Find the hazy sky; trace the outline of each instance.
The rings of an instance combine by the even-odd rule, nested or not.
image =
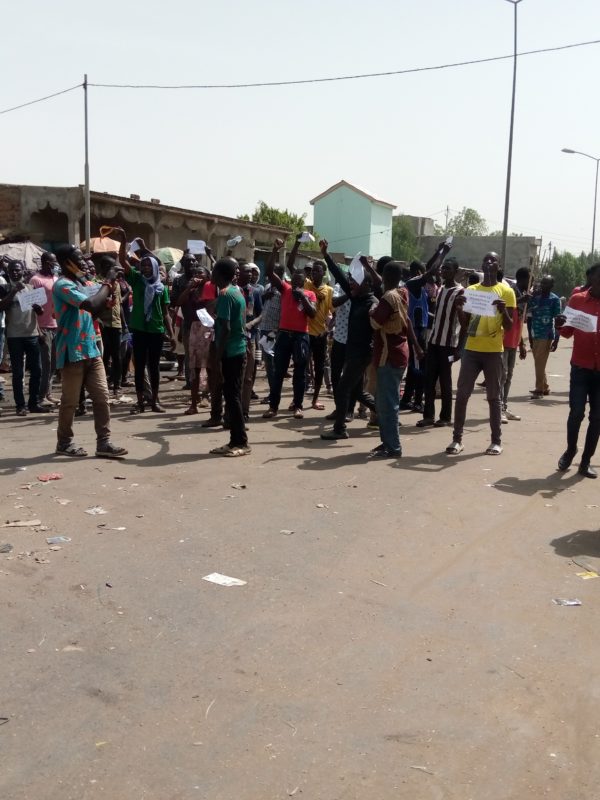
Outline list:
[[[399,211],[443,219],[443,208],[476,207],[494,229],[502,227],[512,65],[507,61],[436,72],[316,85],[228,90],[160,91],[90,88],[91,189],[126,195],[134,193],[175,205],[231,215],[252,211],[258,200],[312,216],[309,200],[342,177],[397,205]],[[22,0],[3,5],[1,109],[78,83],[86,71],[91,82],[140,83],[213,83],[287,80],[409,68],[512,53],[512,6],[505,0],[272,0],[143,0],[106,0],[101,6],[67,0]],[[560,152],[564,146],[600,156],[600,108],[597,98],[600,44],[583,48],[522,58],[519,63],[510,230],[539,235],[561,249],[590,249],[595,168],[590,160]],[[79,91],[0,117],[0,182],[69,186],[83,182],[83,92]],[[523,0],[519,6],[519,49],[527,50],[600,38],[599,0]]]

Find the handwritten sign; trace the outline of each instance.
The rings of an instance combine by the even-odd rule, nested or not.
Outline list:
[[[493,292],[485,292],[469,289],[465,289],[464,294],[466,301],[462,309],[467,313],[487,317],[494,317],[497,312],[497,308],[493,303],[499,299],[498,295]]]
[[[206,251],[206,242],[203,240],[187,240],[187,247],[192,255],[204,255]]]
[[[564,311],[564,315],[566,318],[566,324],[581,331],[589,333],[594,333],[597,331],[598,317],[572,308],[567,305]]]
[[[46,290],[41,286],[40,288],[30,290],[24,289],[16,295],[18,301],[22,312],[31,310],[33,305],[38,305],[43,307],[47,302]]]
[[[311,233],[307,231],[303,231],[299,239],[300,243],[304,243],[315,242],[315,238]]]
[[[79,290],[89,298],[93,296],[99,292],[102,287],[102,284],[96,283],[91,284],[79,287]]]

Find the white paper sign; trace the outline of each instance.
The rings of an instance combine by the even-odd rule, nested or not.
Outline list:
[[[465,289],[464,294],[466,301],[463,307],[463,311],[469,313],[480,316],[489,317],[493,317],[497,314],[497,309],[494,302],[500,299],[496,293],[492,292],[485,292],[469,289]]]
[[[315,242],[315,238],[311,233],[307,231],[303,231],[299,240],[301,244],[302,243]]]
[[[199,320],[205,327],[212,328],[214,327],[214,320],[205,308],[201,308],[196,311],[196,314]]]
[[[204,240],[187,240],[187,247],[193,255],[204,255],[206,251],[206,244]]]
[[[268,339],[267,335],[263,335],[259,340],[259,344],[262,348],[265,353],[271,356],[275,355],[274,354],[274,341]]]
[[[47,302],[46,290],[42,287],[40,287],[32,290],[21,290],[16,296],[22,311],[27,311],[31,309],[33,305],[44,306]]]
[[[239,235],[227,240],[227,248],[233,248],[237,245],[241,243],[243,237]]]
[[[95,283],[79,287],[79,290],[89,298],[92,297],[98,293],[102,287],[102,284]]]
[[[362,254],[360,252],[355,255],[352,261],[349,268],[349,274],[353,281],[359,285],[363,283],[365,275],[364,268],[360,260]]]
[[[206,581],[214,583],[220,585],[229,587],[234,586],[241,586],[246,585],[247,582],[245,581],[217,573],[212,573],[201,578]]]
[[[133,253],[133,254],[137,253],[140,249],[140,245],[137,241],[133,241],[129,246],[129,252]]]
[[[572,308],[567,305],[564,311],[564,315],[566,318],[566,324],[583,332],[594,333],[597,331],[598,317]]]

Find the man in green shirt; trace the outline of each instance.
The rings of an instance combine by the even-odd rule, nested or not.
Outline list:
[[[242,404],[242,390],[246,361],[247,344],[246,333],[246,302],[240,290],[232,284],[238,264],[231,256],[219,260],[214,266],[211,279],[219,291],[216,306],[215,333],[216,357],[217,364],[221,364],[226,415],[230,426],[230,440],[228,445],[213,449],[210,453],[231,457],[243,456],[250,453],[244,420]]]

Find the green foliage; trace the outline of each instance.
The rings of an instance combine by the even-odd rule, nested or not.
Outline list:
[[[474,209],[465,207],[459,213],[449,219],[447,233],[457,236],[486,236],[488,231],[486,220]]]
[[[564,296],[568,297],[574,288],[585,283],[585,275],[586,269],[594,262],[592,256],[582,252],[578,257],[567,251],[559,253],[555,251],[550,262],[546,265],[542,267],[542,273],[547,273],[551,274],[555,281],[554,292],[560,296]]]
[[[306,213],[302,215],[297,215],[287,210],[282,210],[269,206],[261,199],[251,217],[246,214],[238,216],[238,219],[256,222],[257,223],[282,227],[286,228],[291,231],[288,241],[294,240],[297,234],[305,229],[305,223]]]
[[[392,248],[391,255],[396,260],[409,262],[413,260],[419,260],[422,256],[422,249],[418,243],[417,236],[413,226],[410,221],[406,216],[400,215],[393,218],[392,227]]]

